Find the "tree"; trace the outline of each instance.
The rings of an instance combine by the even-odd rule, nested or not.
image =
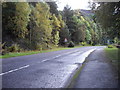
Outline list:
[[[29,4],[25,2],[19,3],[20,2],[16,3],[16,10],[14,20],[15,25],[13,26],[15,27],[13,31],[13,33],[14,33],[16,37],[25,38],[25,36],[28,32],[27,27],[29,21],[30,9]]]
[[[20,2],[22,3],[14,2],[5,2],[7,3],[3,3],[3,14],[2,19],[3,17],[3,35],[5,35],[4,39],[3,40],[5,43],[6,39],[9,43],[13,43],[11,42],[10,42],[5,38],[11,37],[8,39],[12,39],[12,41],[16,41],[17,39],[21,39],[25,38],[25,37],[28,33],[27,24],[28,26],[29,19],[29,15],[31,11],[28,3],[26,2]]]
[[[50,9],[50,13],[53,14],[55,14],[57,17],[59,14],[59,13],[57,9],[58,7],[55,1],[53,2],[45,2],[49,5]]]
[[[65,6],[67,7],[64,7],[63,14],[63,18],[65,22],[68,27],[70,33],[70,37],[73,42],[77,44],[79,44],[79,42],[84,42],[86,37],[86,21],[84,17],[80,15],[82,14],[77,10],[78,11],[74,10],[76,11],[72,10],[71,9],[69,6]],[[89,26],[88,27],[89,29]]]
[[[36,47],[33,49],[45,49],[50,47],[51,39],[51,35],[52,29],[51,22],[49,18],[51,17],[51,14],[50,14],[48,5],[46,3],[40,2],[41,3],[37,3],[35,7],[32,7],[31,19],[31,23],[33,23],[29,25],[31,26],[30,28],[29,33],[31,34],[29,34],[32,38],[31,37],[32,44],[35,44],[32,46]],[[30,25],[34,25],[32,26]]]
[[[107,39],[108,38],[114,39],[117,35],[119,39],[120,37],[119,38],[120,34],[120,9],[119,11],[120,7],[120,2],[110,2],[108,3],[100,3],[100,5],[97,9],[96,12],[96,16],[97,22],[99,22],[103,29],[104,30],[106,30],[103,32],[106,32]]]
[[[53,14],[52,19],[52,27],[53,25],[52,30],[52,34],[51,32],[52,36],[52,43],[57,46],[59,42],[59,33],[60,29],[61,25],[60,27],[60,22],[55,15],[56,14]]]
[[[79,42],[84,42],[85,40],[85,28],[84,21],[83,21],[76,16],[73,16],[73,20],[74,30],[73,34],[71,36],[73,37],[71,37],[73,41],[77,44],[79,44]]]
[[[13,30],[12,30],[14,27],[14,21],[11,19],[13,19],[15,15],[16,3],[4,2],[6,3],[2,3],[2,27],[3,31],[2,29],[2,34],[4,37],[3,38],[3,42],[6,42],[7,41],[7,37],[11,38],[12,39],[16,38],[15,37],[13,33]],[[10,39],[10,41],[11,41],[11,40]]]
[[[74,24],[73,19],[73,11],[71,10],[71,6],[70,8],[67,4],[64,8],[63,13],[63,19],[67,26],[69,30],[70,34],[70,38],[73,36],[71,36],[75,29],[74,28],[73,22]]]
[[[60,38],[59,43],[60,45],[64,45],[65,44],[64,39],[65,41],[65,37],[68,41],[69,43],[70,39],[70,35],[69,30],[65,22],[62,20],[62,17],[59,13],[58,19],[60,22],[60,27],[61,25],[59,35]]]
[[[90,45],[91,39],[91,35],[89,30],[86,30],[86,40]]]

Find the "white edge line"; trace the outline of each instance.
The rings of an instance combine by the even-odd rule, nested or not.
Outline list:
[[[26,65],[22,67],[19,67],[21,68],[11,70],[7,72],[1,73],[0,76],[10,73],[23,69],[29,67],[31,65]]]
[[[10,73],[23,69],[29,67],[31,65],[26,65],[17,69],[11,70],[0,74],[0,76]],[[51,59],[46,59],[42,61],[40,62],[44,62],[49,60]],[[59,55],[55,57],[52,58],[54,58],[59,57],[63,55]],[[96,49],[93,49],[90,53],[94,51]],[[72,52],[69,52],[65,54],[70,54]]]
[[[97,49],[95,48],[93,49],[92,49],[84,53],[83,54],[83,55],[87,53],[88,53],[83,59],[80,63],[83,63],[88,56],[94,51]]]

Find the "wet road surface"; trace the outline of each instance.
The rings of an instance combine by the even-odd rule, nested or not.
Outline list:
[[[104,49],[98,49],[100,50],[96,50],[89,55],[89,57],[87,57],[87,61],[84,67],[80,73],[78,78],[77,79],[75,85],[74,83],[74,88],[118,88],[118,74],[116,70],[115,72],[115,70],[111,65],[108,59],[106,58],[105,53],[103,50]]]
[[[92,46],[90,47],[85,47],[70,49],[45,53],[43,53],[31,55],[17,57],[5,59],[2,59],[2,73],[0,73],[0,76],[2,76],[2,87],[5,88],[57,88],[64,87],[66,83],[66,82],[70,76],[74,71],[74,70],[78,68],[78,64],[82,63],[87,56],[93,51],[96,49],[106,48],[103,46],[96,46],[92,47]]]

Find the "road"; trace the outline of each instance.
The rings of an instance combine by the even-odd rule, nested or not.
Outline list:
[[[114,88],[114,90],[116,90],[118,87],[118,74],[117,70],[113,67],[110,61],[106,56],[106,52],[105,54],[104,50],[100,49],[101,50],[96,50],[89,55],[86,59],[86,63],[85,61],[84,66],[81,71],[74,84],[74,87],[72,88]]]
[[[58,51],[37,54],[24,56],[14,57],[12,58],[2,59],[2,73],[0,73],[0,76],[2,76],[2,87],[5,88],[59,88],[64,87],[72,73],[78,68],[80,64],[84,62],[84,60],[90,53],[96,49],[102,49],[106,47],[104,46],[91,46],[89,47],[85,47],[69,49]]]

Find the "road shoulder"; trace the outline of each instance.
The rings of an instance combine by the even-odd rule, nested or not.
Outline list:
[[[99,49],[101,50],[97,50],[92,53],[87,57],[89,58],[86,58],[86,61],[84,65],[85,65],[82,70],[80,68],[80,71],[78,70],[79,75],[72,81],[73,83],[68,86],[71,88],[117,88],[118,84],[118,75],[116,71],[112,66],[107,58],[106,59],[105,53],[103,49]]]

